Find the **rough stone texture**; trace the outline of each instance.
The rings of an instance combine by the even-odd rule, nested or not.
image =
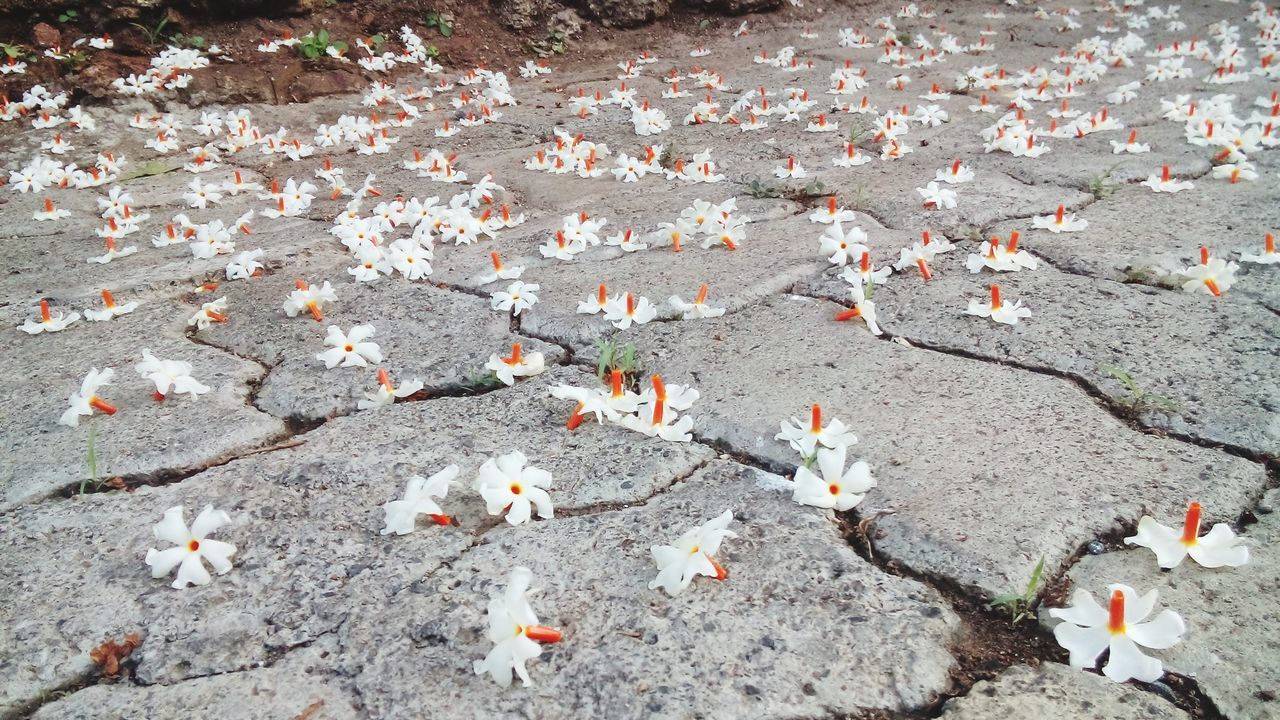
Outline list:
[[[14,649],[0,656],[0,667],[6,678],[0,708],[20,706],[46,689],[62,686],[89,672],[88,650],[108,638],[139,630],[146,639],[139,651],[138,677],[146,685],[244,669],[333,632],[358,604],[376,605],[461,553],[502,520],[488,517],[482,500],[470,487],[483,458],[518,448],[556,480],[551,492],[558,511],[570,512],[639,502],[689,474],[714,455],[708,448],[644,438],[622,428],[585,425],[570,436],[561,423],[572,408],[546,394],[552,380],[585,385],[591,377],[565,368],[504,393],[403,404],[336,420],[297,439],[298,445],[232,462],[173,485],[125,493],[91,494],[70,501],[23,506],[0,518],[0,574],[18,579],[0,602],[0,621],[13,632]],[[227,511],[233,520],[215,536],[238,546],[234,570],[205,587],[177,591],[150,577],[142,558],[154,543],[150,529],[168,507],[184,504],[189,522],[207,502]],[[439,528],[422,518],[419,531],[405,537],[382,536],[384,502],[400,498],[410,474],[431,475],[452,462],[463,470],[442,508],[460,521],[458,527]]]
[[[216,717],[228,720],[279,720],[283,718],[304,718],[308,720],[354,720],[360,717],[355,699],[337,689],[335,683],[314,672],[330,652],[308,647],[293,651],[283,660],[269,667],[194,679],[173,685],[136,686],[126,683],[91,686],[41,707],[31,720],[84,720],[120,717],[179,718],[198,714],[203,717]]]
[[[1280,541],[1280,490],[1270,490],[1258,509],[1258,524],[1245,527],[1245,536],[1252,552],[1250,562],[1239,568],[1205,569],[1189,559],[1171,571],[1160,571],[1151,551],[1140,548],[1084,557],[1068,574],[1074,586],[1101,597],[1110,583],[1124,583],[1142,592],[1159,590],[1159,606],[1170,608],[1182,616],[1188,629],[1182,643],[1154,654],[1164,662],[1167,671],[1194,678],[1199,687],[1227,718],[1243,720],[1264,720],[1280,713],[1280,670],[1272,660],[1280,650],[1278,636],[1263,629],[1275,619],[1275,592],[1280,586],[1280,562],[1274,549]],[[1181,514],[1157,513],[1155,519],[1167,525],[1179,526]]]
[[[388,369],[396,385],[415,378],[423,382],[428,396],[470,385],[485,386],[480,380],[489,373],[483,367],[491,355],[509,356],[512,343],[521,342],[524,353],[542,352],[548,365],[564,359],[565,353],[557,346],[511,333],[509,315],[491,310],[487,299],[437,288],[424,282],[410,283],[398,277],[380,282],[381,287],[372,287],[341,277],[349,263],[345,262],[318,266],[312,274],[297,270],[224,286],[233,318],[225,324],[215,324],[196,335],[203,342],[257,359],[272,368],[256,398],[257,406],[275,416],[311,420],[353,412],[364,393],[376,390],[378,368]],[[378,330],[371,340],[379,345],[384,359],[378,366],[328,369],[315,356],[328,348],[323,342],[329,325],[337,325],[345,332],[367,322]],[[301,275],[310,283],[334,280],[338,302],[324,309],[325,322],[317,322],[306,312],[289,319],[281,307]]]
[[[1086,673],[1053,663],[1044,663],[1036,668],[1021,665],[1010,668],[991,681],[982,681],[974,685],[966,696],[948,701],[943,710],[940,720],[989,720],[993,718],[1070,718],[1074,720],[1111,720],[1117,718],[1142,718],[1152,720],[1186,720],[1190,716],[1154,694],[1139,690],[1130,685],[1117,685],[1105,677]]]
[[[188,312],[179,304],[145,297],[137,311],[103,323],[81,320],[62,332],[32,336],[7,328],[10,339],[0,356],[11,371],[0,375],[0,395],[7,397],[8,422],[0,424],[0,441],[6,449],[6,460],[0,463],[0,485],[3,489],[3,508],[74,488],[90,478],[87,462],[89,428],[94,428],[98,478],[101,482],[120,475],[132,478],[198,468],[274,442],[284,433],[284,424],[249,405],[250,387],[266,374],[261,365],[188,341],[173,318]],[[152,396],[156,386],[133,370],[147,347],[159,358],[189,361],[194,367],[192,376],[212,389],[197,400],[177,395],[158,403]],[[83,417],[78,428],[57,423],[91,366],[115,368],[115,380],[100,391],[103,398],[118,408],[116,415]],[[19,321],[6,310],[7,319],[16,327]],[[120,303],[135,299],[124,295],[117,298]],[[20,317],[34,317],[25,307]]]
[[[964,266],[967,253],[979,251],[975,243],[964,243],[934,262],[934,280],[925,284],[917,275],[889,283],[874,293],[880,325],[887,332],[918,344],[1077,377],[1121,407],[1131,406],[1143,424],[1214,443],[1225,443],[1265,457],[1280,455],[1280,385],[1274,381],[1275,352],[1280,343],[1280,324],[1268,310],[1241,298],[1175,293],[1142,285],[1093,280],[1043,267],[1033,272],[971,274]],[[985,299],[991,283],[999,284],[1006,302],[1021,301],[1033,311],[1031,318],[1013,328],[963,314],[969,299]],[[830,274],[801,285],[796,290],[848,303],[848,284]],[[1176,403],[1169,408],[1148,400],[1134,405],[1135,395],[1113,374],[1118,368],[1132,375],[1142,391]],[[1038,253],[1040,236],[1021,246]],[[1202,348],[1206,354],[1188,352],[1188,348]]]
[[[784,479],[722,460],[639,508],[558,520],[529,528],[494,530],[485,542],[380,607],[369,607],[339,634],[346,650],[341,659],[372,714],[386,718],[418,717],[415,697],[424,692],[442,706],[467,708],[466,717],[737,717],[784,718],[870,708],[905,709],[923,706],[944,687],[952,659],[945,649],[958,624],[937,593],[915,582],[886,575],[856,556],[840,535],[829,514],[793,504]],[[495,695],[471,667],[491,646],[484,634],[484,608],[491,594],[501,589],[512,566],[532,568],[538,592],[530,597],[542,623],[563,629],[564,639],[528,665],[535,685]],[[655,572],[648,546],[668,541],[729,508],[739,537],[725,540],[718,557],[730,574],[723,584],[702,577],[675,599],[645,586]],[[866,667],[912,668],[908,673],[864,673]]]
[[[698,435],[787,470],[798,464],[798,453],[774,438],[782,419],[807,415],[809,403],[820,402],[828,419],[839,416],[860,438],[852,454],[868,460],[879,483],[858,509],[863,517],[877,517],[876,550],[919,571],[935,574],[994,595],[1022,586],[1042,552],[1054,568],[1090,539],[1138,517],[1145,507],[1175,513],[1190,493],[1221,517],[1237,514],[1266,483],[1262,466],[1226,454],[1131,431],[1068,381],[875,339],[863,327],[833,323],[838,306],[805,298],[787,297],[768,301],[731,317],[642,328],[619,335],[639,347],[645,368],[676,384],[690,382],[702,393],[694,428]]]
[[[1199,262],[1200,246],[1208,246],[1214,255],[1237,261],[1240,250],[1259,254],[1265,234],[1280,228],[1280,210],[1275,202],[1275,183],[1261,178],[1258,182],[1233,185],[1206,177],[1195,180],[1196,188],[1176,193],[1156,193],[1141,185],[1127,185],[1076,213],[1090,223],[1084,231],[1056,234],[1041,230],[1029,230],[1029,220],[996,225],[991,232],[1007,237],[1010,230],[1021,230],[1027,246],[1063,270],[1087,276],[1173,287],[1180,293],[1181,279],[1169,275]],[[1235,304],[1252,297],[1280,313],[1280,274],[1275,267],[1242,263],[1238,282],[1222,299]],[[1141,215],[1135,218],[1134,207],[1142,207]]]

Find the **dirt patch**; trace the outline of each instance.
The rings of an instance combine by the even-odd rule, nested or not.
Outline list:
[[[394,0],[372,0],[358,3],[338,1],[297,17],[190,18],[171,11],[135,22],[121,20],[98,24],[79,19],[60,22],[55,18],[0,18],[0,42],[22,46],[28,63],[26,75],[0,75],[0,92],[14,100],[35,83],[71,93],[73,103],[110,98],[112,79],[146,70],[151,57],[170,42],[193,47],[219,46],[234,62],[214,60],[212,66],[193,72],[192,85],[175,96],[181,102],[193,105],[258,102],[272,103],[303,102],[324,95],[360,91],[376,79],[418,81],[424,77],[416,66],[402,65],[383,75],[332,59],[304,60],[295,49],[284,47],[274,54],[257,52],[258,45],[268,39],[303,36],[319,29],[351,46],[350,55],[356,56],[355,40],[383,34],[392,50],[399,49],[398,29],[406,24],[439,53],[438,61],[451,69],[479,67],[512,69],[537,56],[532,46],[549,40],[546,27],[519,33],[508,28],[487,2],[398,2]],[[630,30],[612,29],[584,22],[579,33],[564,39],[562,53],[552,53],[547,59],[559,71],[599,65],[602,57],[621,59],[648,49],[679,58],[702,37],[725,37],[744,19],[753,24],[771,24],[785,19],[819,16],[823,3],[807,4],[803,11],[791,8],[773,13],[723,18],[681,8],[647,26]],[[111,50],[90,50],[61,61],[44,56],[34,43],[33,27],[43,25],[40,39],[48,43],[51,25],[65,51],[75,39],[108,33],[116,45]],[[429,12],[445,13],[452,20],[449,37],[426,24]]]

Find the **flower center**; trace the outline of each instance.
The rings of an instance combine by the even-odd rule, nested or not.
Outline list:
[[[194,552],[198,551],[200,547],[200,541],[196,539],[192,539],[187,543],[187,547],[189,551]]]
[[[510,492],[514,495],[518,495],[522,494],[523,490],[522,486],[518,483],[512,483],[510,486]]]
[[[830,494],[835,495],[839,495],[841,487],[837,484],[831,483],[828,488]]]
[[[344,346],[344,351],[348,353],[350,353],[354,351],[354,346],[350,344],[348,344]]]
[[[1198,544],[1198,537],[1201,515],[1201,505],[1197,502],[1192,502],[1189,506],[1185,517],[1183,534],[1181,540],[1184,546],[1190,547]]]
[[[1118,590],[1113,591],[1110,599],[1108,629],[1113,635],[1124,634],[1126,630],[1125,617],[1125,605],[1124,594]]]

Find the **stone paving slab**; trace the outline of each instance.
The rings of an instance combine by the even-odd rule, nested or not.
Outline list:
[[[1224,453],[1134,432],[1066,380],[875,339],[860,325],[834,323],[839,306],[806,298],[786,296],[716,320],[646,326],[620,334],[618,340],[635,342],[646,372],[659,372],[668,383],[690,383],[702,393],[694,428],[696,434],[783,469],[798,465],[798,453],[774,438],[782,419],[806,415],[811,402],[820,403],[827,418],[840,417],[860,439],[851,454],[868,461],[879,483],[858,508],[862,517],[877,517],[876,551],[912,568],[994,596],[1022,586],[1042,552],[1053,569],[1095,536],[1137,519],[1144,509],[1177,512],[1187,492],[1205,499],[1211,511],[1231,518],[1249,503],[1267,482],[1262,466]]]
[[[966,255],[977,247],[970,242],[937,259],[934,279],[927,283],[914,276],[880,286],[873,296],[881,328],[916,344],[974,355],[997,362],[1010,362],[1078,378],[1119,406],[1130,406],[1144,426],[1169,430],[1210,443],[1224,443],[1261,456],[1280,456],[1280,385],[1274,381],[1275,351],[1280,345],[1280,324],[1271,312],[1239,297],[1216,298],[1070,275],[1045,266],[1033,271],[971,274],[964,266]],[[991,283],[999,284],[1006,302],[1023,301],[1034,314],[1013,328],[963,314],[969,300],[986,298]],[[848,283],[829,274],[797,286],[796,291],[849,303]],[[1115,374],[1117,370],[1130,374],[1143,391],[1175,403],[1167,407],[1154,401],[1139,402]],[[1021,246],[1037,254],[1043,239],[1038,236]],[[1204,349],[1210,359],[1187,348]]]
[[[415,378],[424,383],[427,395],[456,391],[488,374],[483,367],[491,355],[509,356],[512,343],[521,342],[524,353],[541,352],[550,366],[566,358],[560,347],[512,333],[509,315],[491,310],[487,299],[437,288],[425,282],[410,282],[399,276],[381,279],[376,286],[353,282],[346,273],[347,261],[319,261],[304,268],[295,265],[268,276],[222,286],[233,318],[225,324],[214,324],[196,334],[199,341],[259,360],[271,368],[255,400],[258,407],[273,415],[311,421],[354,411],[363,394],[376,389],[378,368],[387,369],[396,385]],[[327,369],[315,355],[325,350],[326,327],[336,324],[346,333],[359,324],[372,324],[377,331],[371,340],[379,345],[384,361],[374,366]],[[290,319],[281,308],[299,277],[314,283],[330,280],[339,301],[324,308],[324,322],[317,322],[306,312]]]
[[[1114,280],[1169,286],[1180,292],[1180,281],[1167,276],[1199,262],[1200,246],[1207,246],[1215,256],[1238,261],[1238,250],[1261,253],[1264,235],[1280,227],[1280,204],[1275,203],[1276,187],[1272,180],[1232,185],[1220,180],[1200,178],[1193,189],[1177,193],[1156,193],[1140,185],[1127,185],[1076,213],[1090,223],[1083,231],[1056,234],[1043,230],[1029,230],[1029,220],[996,224],[989,232],[1007,238],[1011,230],[1021,231],[1025,245],[1066,272]],[[1280,313],[1280,276],[1275,267],[1242,263],[1237,285],[1225,293],[1225,300],[1253,299]],[[1142,207],[1141,215],[1134,216],[1134,207]]]
[[[457,710],[459,717],[559,718],[567,715],[618,718],[785,718],[873,708],[896,710],[920,707],[945,687],[952,660],[946,649],[959,624],[937,593],[915,582],[886,575],[856,556],[826,513],[794,504],[783,479],[730,462],[718,461],[641,507],[492,531],[485,542],[380,607],[370,607],[341,631],[343,668],[352,675],[369,713],[384,718],[419,717],[421,697]],[[528,664],[534,686],[498,692],[489,679],[475,676],[471,665],[491,647],[484,634],[484,607],[514,566],[529,566],[534,575],[532,602],[543,624],[561,628],[565,638]],[[730,528],[740,537],[725,540],[717,557],[730,574],[722,584],[703,577],[674,599],[645,586],[655,573],[648,545],[667,542],[728,508],[735,512]],[[910,672],[864,673],[867,668],[911,668]]]
[[[251,387],[266,375],[262,365],[186,340],[179,317],[188,312],[178,303],[152,297],[144,299],[136,311],[103,323],[81,320],[59,333],[32,336],[7,328],[11,340],[0,357],[11,371],[0,376],[0,394],[13,399],[9,404],[11,421],[0,426],[0,440],[6,448],[7,460],[0,464],[0,485],[4,487],[2,509],[70,489],[90,478],[88,464],[88,432],[94,427],[98,478],[101,482],[117,476],[141,476],[201,467],[274,442],[284,434],[284,424],[250,405]],[[173,396],[159,403],[152,398],[156,385],[133,370],[146,347],[161,359],[190,361],[193,377],[212,389],[194,401],[188,396]],[[101,390],[101,396],[119,409],[114,416],[82,417],[78,428],[58,424],[70,394],[77,392],[91,367],[115,369],[115,380]],[[132,296],[117,295],[119,304],[133,300]],[[7,323],[17,324],[18,318],[10,316]]]
[[[91,686],[43,706],[31,716],[32,720],[88,720],[120,717],[177,718],[197,714],[202,717],[217,717],[226,720],[274,720],[303,718],[307,720],[354,720],[361,717],[356,700],[335,687],[333,683],[315,672],[316,666],[323,664],[325,654],[308,648],[292,652],[287,659],[269,667],[194,679],[171,685],[134,686],[126,682]]]
[[[13,592],[0,600],[0,616],[17,641],[14,652],[0,656],[0,666],[8,678],[0,707],[20,705],[89,672],[88,650],[105,639],[140,630],[145,638],[137,677],[146,685],[244,669],[332,632],[356,605],[376,604],[454,558],[501,520],[487,516],[482,499],[469,487],[483,458],[519,449],[555,479],[551,495],[558,511],[572,512],[641,502],[713,458],[705,446],[666,443],[611,426],[584,425],[571,435],[562,425],[572,407],[549,396],[547,388],[558,381],[587,386],[593,379],[575,369],[560,369],[510,390],[474,397],[406,403],[336,420],[297,439],[297,445],[231,462],[172,485],[121,493],[96,494],[20,507],[0,518],[0,572],[17,579]],[[215,536],[238,546],[233,570],[206,587],[174,591],[167,580],[153,580],[143,561],[147,548],[155,546],[150,527],[173,505],[185,505],[188,523],[207,502],[227,511],[233,520]],[[409,536],[382,536],[384,502],[400,498],[410,474],[432,475],[452,462],[462,467],[459,483],[441,505],[460,525],[441,529],[425,520]],[[22,572],[33,565],[46,569],[40,575]]]
[[[1240,568],[1206,569],[1188,559],[1171,571],[1160,571],[1154,555],[1146,549],[1132,549],[1085,557],[1068,573],[1074,587],[1087,589],[1097,598],[1103,597],[1110,583],[1123,583],[1143,592],[1159,590],[1158,604],[1180,613],[1188,629],[1182,642],[1170,649],[1156,652],[1168,671],[1190,677],[1225,716],[1237,720],[1266,720],[1280,711],[1280,672],[1273,660],[1280,651],[1280,641],[1275,634],[1260,630],[1275,619],[1274,593],[1280,585],[1280,562],[1275,551],[1280,539],[1280,490],[1270,490],[1257,508],[1258,523],[1245,527],[1243,535],[1250,548],[1250,562]],[[1156,520],[1164,524],[1178,526],[1181,514],[1157,513]],[[1204,496],[1188,493],[1183,499],[1193,500]]]
[[[1104,677],[1075,670],[1060,664],[1044,663],[1036,668],[1019,665],[1006,670],[993,680],[982,681],[973,686],[966,696],[948,701],[939,717],[943,720],[986,720],[1003,717],[1033,717],[1105,720],[1124,718],[1141,718],[1151,720],[1185,720],[1191,716],[1161,698],[1128,685],[1118,685]]]

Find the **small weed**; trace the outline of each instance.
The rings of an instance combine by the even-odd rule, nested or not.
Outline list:
[[[697,26],[699,31],[705,33],[709,27],[711,22],[710,19],[705,18],[698,22]]]
[[[468,374],[461,384],[461,387],[468,392],[476,394],[501,386],[502,382],[492,370],[477,370]]]
[[[561,28],[556,28],[549,31],[547,35],[543,40],[529,43],[529,49],[540,57],[546,57],[556,54],[562,54],[565,52],[569,35],[567,31]]]
[[[206,39],[202,36],[189,36],[182,33],[176,33],[170,37],[170,41],[174,46],[189,48],[202,49],[206,47]]]
[[[96,450],[96,434],[94,424],[90,424],[88,429],[87,452],[87,461],[89,473],[89,477],[82,480],[79,491],[83,495],[86,491],[86,487],[89,482],[93,482],[95,489],[101,486],[98,476]]]
[[[73,9],[68,9],[59,14],[57,17],[58,22],[64,24],[76,22],[79,18],[78,12]]]
[[[753,197],[758,199],[763,198],[778,198],[782,196],[781,192],[778,188],[764,184],[759,179],[755,179],[748,185],[747,192]]]
[[[1113,193],[1118,189],[1118,185],[1110,182],[1114,170],[1124,163],[1121,161],[1109,167],[1102,173],[1089,179],[1087,186],[1088,191],[1097,199],[1101,199]]]
[[[1157,410],[1168,413],[1175,413],[1179,411],[1180,407],[1178,403],[1166,397],[1150,393],[1143,389],[1130,374],[1121,367],[1110,365],[1100,365],[1099,369],[1102,373],[1118,380],[1125,386],[1129,394],[1128,400],[1121,403],[1130,410],[1137,412],[1143,410]]]
[[[1032,615],[1032,606],[1035,602],[1035,597],[1041,583],[1045,564],[1045,556],[1042,554],[1032,573],[1025,590],[1021,593],[1011,593],[999,596],[988,603],[988,609],[1003,607],[1010,613],[1011,625],[1015,625]]]
[[[347,43],[337,40],[333,40],[327,30],[322,29],[318,31],[311,31],[301,38],[297,47],[300,54],[306,59],[317,59],[328,54],[328,49],[332,47],[339,52],[345,52],[348,48]]]
[[[814,180],[800,188],[791,188],[784,194],[790,199],[798,201],[806,200],[824,196],[830,194],[820,180]]]
[[[443,37],[449,37],[455,32],[451,15],[432,10],[426,13],[424,21],[427,27],[436,30]]]
[[[637,386],[642,371],[637,355],[637,349],[633,343],[620,345],[606,338],[597,338],[596,345],[598,354],[597,365],[597,374],[600,380],[607,382],[613,370],[619,370],[622,374],[624,382],[629,386]]]
[[[163,18],[153,27],[138,23],[129,23],[134,27],[140,30],[147,38],[149,45],[156,45],[163,36],[163,32],[165,28],[170,22],[168,18]]]
[[[386,36],[382,33],[377,33],[368,39],[368,43],[374,52],[380,55],[386,44]]]
[[[859,181],[855,186],[852,192],[848,197],[849,207],[854,210],[865,210],[869,207],[870,193],[864,181]]]
[[[72,71],[76,71],[88,62],[88,56],[82,51],[78,49],[64,53],[57,61]]]
[[[3,52],[7,58],[20,59],[24,56],[29,55],[21,45],[6,43],[0,43],[0,52]]]
[[[669,170],[673,170],[676,161],[678,157],[674,143],[670,143],[663,151],[659,158],[659,163],[662,168]]]
[[[913,43],[914,39],[912,33],[903,31],[898,33],[896,37],[898,43],[905,47],[910,47]]]

